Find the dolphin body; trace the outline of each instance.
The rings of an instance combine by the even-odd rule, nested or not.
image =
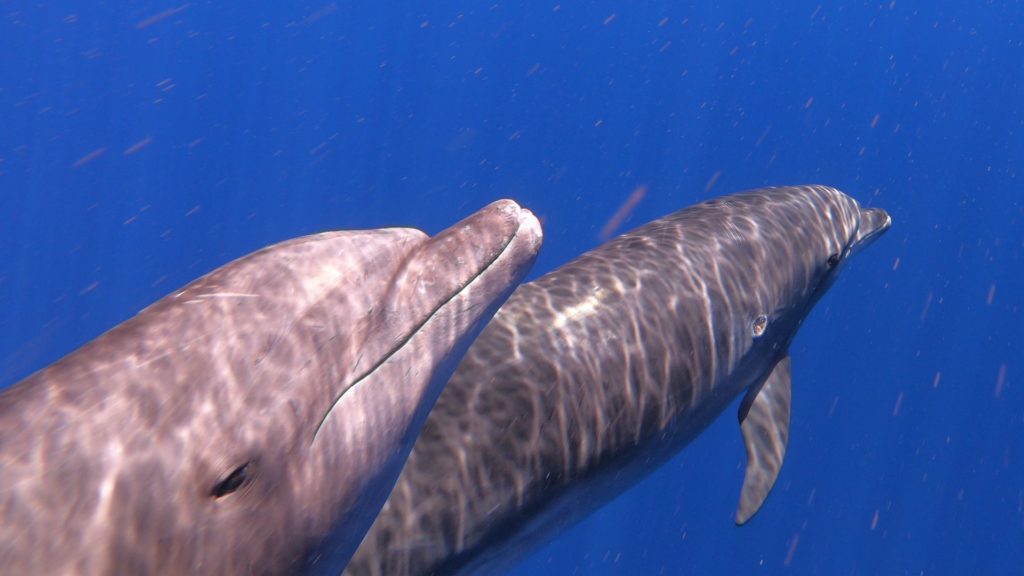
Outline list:
[[[642,226],[517,289],[468,352],[434,408],[387,503],[344,573],[353,576],[494,573],[511,566],[542,542],[591,513],[668,460],[709,425],[735,399],[744,394],[738,416],[748,458],[736,522],[746,523],[762,504],[779,473],[786,446],[790,413],[790,343],[804,318],[837,277],[848,258],[890,228],[890,217],[882,210],[861,208],[856,201],[831,187],[807,186],[761,189],[705,202]]]
[[[542,237],[537,218],[511,201],[498,201],[432,238],[413,228],[331,232],[286,241],[231,262],[170,295],[56,363],[0,394],[0,574],[272,574],[325,571],[339,573],[381,507],[430,409],[467,347],[535,261]]]

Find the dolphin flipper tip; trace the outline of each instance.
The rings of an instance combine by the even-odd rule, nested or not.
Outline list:
[[[787,356],[778,362],[768,377],[760,388],[752,388],[748,394],[754,394],[753,399],[744,399],[743,406],[750,406],[744,415],[741,411],[741,428],[747,453],[747,465],[736,518],[736,525],[744,525],[760,509],[777,478],[782,465],[787,445],[790,416],[791,392],[791,359]]]

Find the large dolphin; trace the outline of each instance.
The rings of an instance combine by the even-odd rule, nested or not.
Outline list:
[[[862,208],[855,200],[828,186],[766,188],[705,202],[650,223],[613,240],[516,291],[470,349],[433,410],[387,503],[347,569],[349,576],[493,573],[512,565],[535,546],[592,512],[665,462],[701,432],[741,394],[739,418],[748,458],[736,522],[743,524],[758,510],[779,473],[786,445],[790,413],[790,342],[810,309],[829,288],[849,258],[888,229],[891,220],[883,210]]]
[[[286,241],[241,258],[197,280],[0,395],[0,574],[273,574],[341,570],[382,505],[429,410],[468,346],[533,263],[542,240],[537,218],[511,201],[498,201],[432,238],[412,228],[333,232]]]

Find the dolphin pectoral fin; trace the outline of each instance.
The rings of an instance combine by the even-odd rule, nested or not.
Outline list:
[[[741,405],[740,414],[740,425],[747,453],[747,465],[736,518],[737,525],[743,525],[759,510],[776,480],[784,459],[789,432],[791,395],[791,359],[787,356],[778,362],[768,377],[760,387],[749,390]]]

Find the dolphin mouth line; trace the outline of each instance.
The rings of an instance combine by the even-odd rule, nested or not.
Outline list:
[[[892,224],[892,218],[886,211],[879,208],[870,208],[864,210],[858,230],[851,248],[851,255],[858,253],[864,248],[872,243],[889,230]]]
[[[392,349],[382,356],[378,362],[368,368],[359,376],[333,400],[316,427],[311,444],[315,444],[321,430],[337,406],[349,391],[353,390],[378,368],[403,349],[408,342],[445,307],[490,270],[499,261],[508,253],[510,247],[515,241],[523,229],[522,213],[527,212],[523,210],[520,215],[519,225],[497,252],[492,258],[483,263],[479,270],[464,283],[453,291],[424,316],[422,320],[401,339],[397,341]]]

